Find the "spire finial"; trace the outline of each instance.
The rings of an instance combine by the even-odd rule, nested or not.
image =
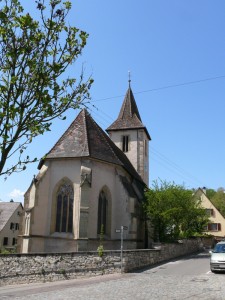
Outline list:
[[[128,71],[128,80],[129,86],[130,88],[131,77],[131,73],[132,72]]]

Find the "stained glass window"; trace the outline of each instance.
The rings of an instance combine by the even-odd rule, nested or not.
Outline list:
[[[105,195],[104,191],[101,191],[99,197],[98,214],[98,234],[102,233],[101,232],[102,225],[103,227],[104,234],[107,233],[107,220],[108,206],[108,202]]]
[[[60,187],[57,194],[57,198],[56,219],[56,224],[55,231],[58,232],[67,232],[72,233],[73,225],[73,204],[74,194],[72,186],[69,184],[64,184],[60,186]]]

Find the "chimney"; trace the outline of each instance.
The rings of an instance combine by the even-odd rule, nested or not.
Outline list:
[[[206,187],[202,187],[203,192],[206,194]]]

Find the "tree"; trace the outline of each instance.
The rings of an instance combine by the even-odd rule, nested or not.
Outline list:
[[[225,215],[225,193],[224,188],[218,188],[214,195],[213,195],[211,199],[210,199],[215,206],[220,212],[224,217]]]
[[[55,118],[65,119],[62,114],[70,108],[75,109],[85,104],[85,99],[90,99],[89,90],[93,81],[90,77],[85,81],[82,69],[78,79],[63,76],[68,67],[77,60],[86,44],[88,33],[66,24],[66,18],[71,8],[71,1],[48,0],[48,6],[45,5],[45,0],[36,1],[36,8],[39,13],[38,19],[34,19],[29,13],[25,13],[23,8],[18,0],[0,0],[0,148],[1,152],[0,161],[0,175],[7,175],[24,170],[27,164],[38,160],[30,157],[26,152],[28,146],[35,137],[50,130],[52,122]],[[15,163],[6,169],[6,161],[13,156]]]
[[[154,181],[152,189],[147,190],[145,194],[146,198],[145,209],[147,215],[154,228],[154,234],[153,239],[156,241],[165,241],[177,239],[181,237],[189,237],[203,232],[208,221],[208,217],[205,210],[201,206],[200,200],[193,197],[192,191],[186,189],[182,186],[164,181]]]
[[[213,199],[212,198],[216,193],[217,192],[213,189],[206,189],[206,195],[209,199]]]

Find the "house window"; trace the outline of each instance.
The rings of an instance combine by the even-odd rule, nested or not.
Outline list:
[[[213,213],[213,209],[206,209],[206,212],[209,217],[212,216],[213,216],[214,212]]]
[[[128,135],[124,135],[123,137],[122,135],[122,151],[124,152],[128,152],[129,148],[128,150],[129,138],[129,136]]]
[[[209,223],[208,226],[208,231],[221,231],[221,224],[219,223]]]
[[[97,233],[100,234],[101,232],[101,228],[103,227],[104,234],[108,233],[107,232],[107,221],[108,206],[108,202],[105,195],[104,191],[101,191],[99,195],[98,208],[98,228]]]
[[[13,246],[17,244],[17,239],[15,238],[13,238],[12,243]]]
[[[11,222],[10,225],[10,229],[13,230],[14,230],[14,223]]]
[[[18,230],[19,230],[19,223],[16,223],[15,225],[15,229]]]
[[[63,184],[59,189],[57,195],[57,199],[56,220],[56,224],[55,231],[58,232],[67,232],[72,233],[73,225],[73,204],[74,194],[72,186],[69,184]]]
[[[3,242],[3,246],[7,246],[8,244],[8,237],[4,237]]]

